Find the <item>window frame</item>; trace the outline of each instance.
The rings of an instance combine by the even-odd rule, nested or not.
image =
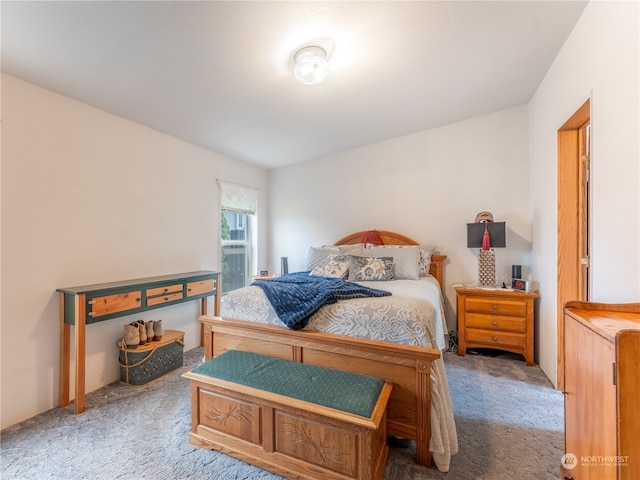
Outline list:
[[[252,277],[251,273],[255,248],[252,228],[255,223],[255,215],[245,211],[228,208],[220,208],[220,225],[221,229],[220,236],[220,261],[222,274],[221,285],[221,291],[223,294],[236,289],[249,285]],[[225,247],[236,247],[244,247],[243,281],[240,285],[236,280],[235,275],[225,270]],[[236,222],[242,224],[244,232],[244,239],[222,239],[222,219],[225,218],[225,214],[232,214],[242,216],[242,222]]]

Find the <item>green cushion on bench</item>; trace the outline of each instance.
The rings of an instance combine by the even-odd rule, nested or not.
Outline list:
[[[384,385],[384,380],[369,376],[279,359],[248,352],[230,350],[194,368],[191,372],[217,378],[290,397],[365,417],[371,417],[374,408]]]

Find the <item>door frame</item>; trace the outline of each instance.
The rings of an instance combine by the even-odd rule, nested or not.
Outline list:
[[[582,261],[588,236],[587,225],[588,205],[586,201],[588,193],[585,178],[585,168],[581,154],[584,141],[581,129],[591,121],[590,100],[589,98],[565,123],[558,131],[557,144],[558,150],[558,177],[557,257],[557,379],[558,389],[564,391],[564,325],[563,312],[564,304],[569,301],[587,301],[588,293],[585,288],[587,267]]]

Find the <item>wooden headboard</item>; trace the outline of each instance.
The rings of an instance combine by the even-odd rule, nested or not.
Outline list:
[[[408,237],[394,232],[382,230],[377,230],[377,231],[385,245],[419,245],[419,243]],[[444,292],[443,277],[443,266],[444,260],[448,257],[445,255],[438,255],[432,254],[429,273],[436,278],[440,285],[441,288]],[[345,245],[362,243],[362,239],[368,231],[360,231],[346,236],[335,242],[335,245]]]

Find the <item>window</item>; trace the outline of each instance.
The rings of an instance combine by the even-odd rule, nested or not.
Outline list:
[[[254,245],[256,218],[257,191],[251,188],[225,182],[218,181],[221,194],[220,198],[221,212],[220,234],[221,240],[221,288],[222,294],[250,284],[255,249]]]
[[[250,267],[251,249],[250,241],[251,237],[249,229],[250,222],[246,220],[249,214],[226,210],[222,210],[221,215],[221,247],[222,283],[222,293],[248,285]]]

